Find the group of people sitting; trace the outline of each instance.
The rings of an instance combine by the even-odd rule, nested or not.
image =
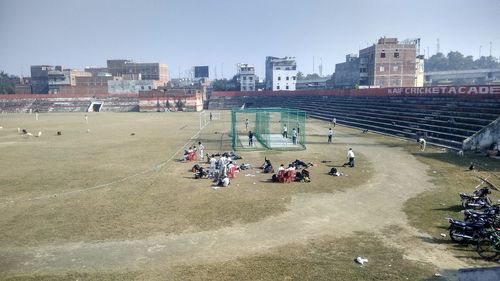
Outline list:
[[[204,168],[197,164],[192,167],[192,171],[196,179],[208,178],[213,179],[214,183],[218,186],[222,186],[227,187],[230,183],[230,178],[234,178],[236,172],[239,168],[234,160],[230,155],[237,158],[242,159],[237,154],[231,153],[226,152],[222,154],[216,154],[221,157],[217,157],[215,154],[209,155],[207,153],[207,164],[209,164],[209,169]]]
[[[196,160],[196,152],[198,151],[196,146],[192,146],[185,150],[184,149],[184,153],[181,159],[179,160],[184,161],[191,161]]]
[[[306,169],[314,164],[310,163],[306,163],[298,159],[289,164],[286,169],[284,164],[281,164],[279,168],[277,173],[272,175],[272,181],[275,182],[282,182],[280,183],[297,181],[298,182],[310,182],[310,172]],[[271,160],[265,159],[263,166],[264,173],[266,173],[266,168],[269,173],[274,173],[274,170],[270,161]],[[303,169],[300,171],[296,171],[301,168]]]

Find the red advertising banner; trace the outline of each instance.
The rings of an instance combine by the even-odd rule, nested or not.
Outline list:
[[[217,91],[212,93],[212,96],[217,97],[246,96],[302,96],[306,95],[339,96],[399,96],[403,95],[414,96],[439,95],[455,95],[472,96],[495,95],[494,97],[500,97],[500,85],[473,85],[469,86],[440,86],[418,87],[386,88],[356,89],[343,89],[321,90],[307,90],[285,91],[258,91],[250,92],[228,91]]]

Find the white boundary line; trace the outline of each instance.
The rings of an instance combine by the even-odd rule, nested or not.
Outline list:
[[[47,195],[39,196],[40,197],[29,198],[25,199],[19,198],[5,202],[0,202],[0,206],[9,204],[13,204],[19,202],[23,202],[39,200],[48,199],[71,194],[76,193],[93,190],[109,186],[114,184],[123,182],[131,178],[145,174],[154,171],[158,171],[169,162],[183,149],[198,136],[208,123],[201,128],[192,136],[191,136],[187,142],[171,155],[171,157],[164,161],[159,163],[148,169],[129,175],[117,180],[107,183],[91,187],[83,188],[75,190]]]

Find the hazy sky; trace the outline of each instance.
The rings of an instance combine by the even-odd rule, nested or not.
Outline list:
[[[219,79],[223,68],[224,77],[231,77],[236,71],[236,63],[254,63],[258,75],[263,76],[265,56],[296,56],[299,70],[305,73],[313,73],[313,56],[316,63],[316,73],[321,57],[323,62],[323,74],[332,74],[335,64],[343,61],[347,53],[357,53],[358,49],[373,43],[381,36],[404,38],[422,38],[421,55],[429,49],[432,56],[436,51],[436,38],[440,39],[441,52],[457,50],[477,58],[481,44],[483,55],[489,55],[491,41],[493,56],[500,57],[500,0],[379,0],[375,1],[348,0],[344,1],[324,0],[255,0],[251,1],[229,0],[138,0],[134,1],[116,0],[86,0],[82,1],[62,0],[0,0],[0,69],[10,74],[30,76],[30,65],[40,64],[61,65],[70,68],[83,68],[87,66],[105,66],[107,59],[127,58],[139,62],[159,62],[168,64],[171,77],[178,78],[179,67],[183,76],[193,65],[209,65],[212,78],[216,66]]]

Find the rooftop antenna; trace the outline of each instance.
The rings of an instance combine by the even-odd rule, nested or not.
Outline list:
[[[214,74],[216,81],[218,77],[217,76],[217,69],[215,65],[214,68]]]
[[[322,58],[322,57],[320,57],[319,73],[320,77],[324,76],[322,74],[323,69]]]
[[[492,41],[489,42],[490,46],[489,53],[489,57],[492,57]]]
[[[181,77],[181,73],[180,66],[178,66],[178,76],[179,80]]]
[[[441,39],[437,38],[436,51],[436,53],[440,53],[440,40]]]
[[[221,78],[223,79],[224,78],[223,69],[223,63],[221,63]]]
[[[315,73],[315,58],[313,55],[313,69],[312,73]]]
[[[479,60],[481,57],[482,45],[480,45],[479,48]]]

